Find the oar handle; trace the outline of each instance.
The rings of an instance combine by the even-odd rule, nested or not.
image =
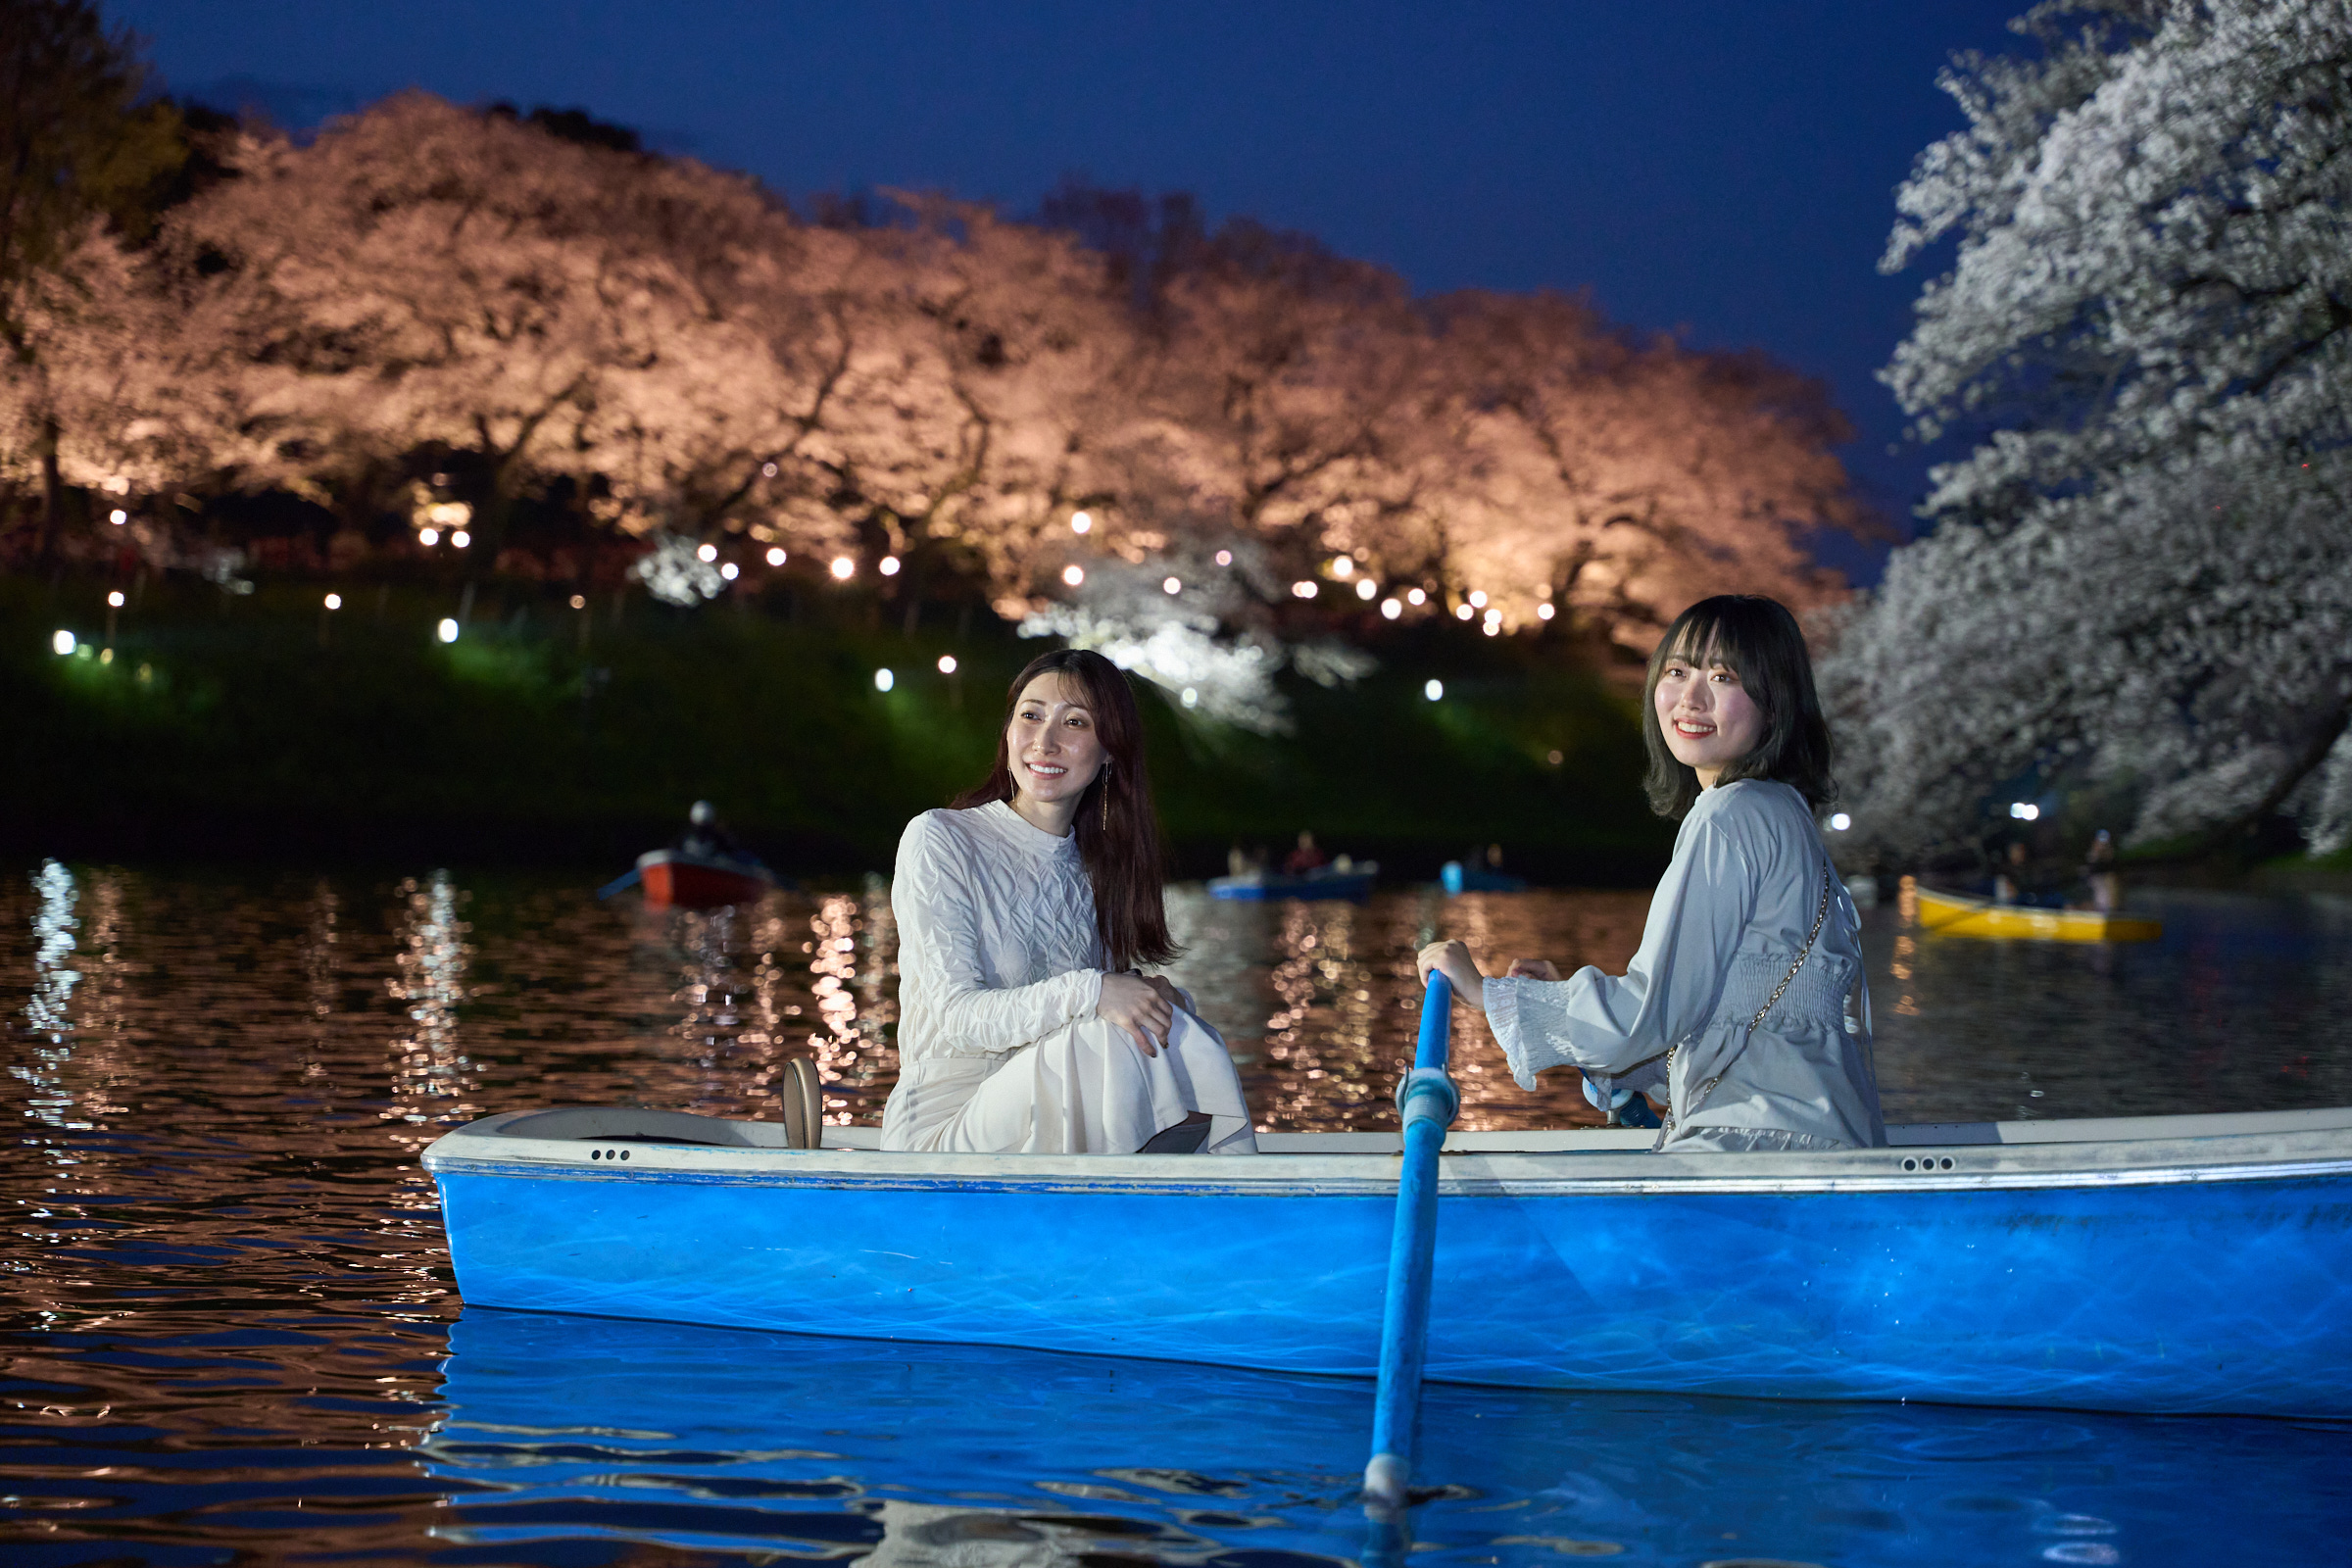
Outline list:
[[[608,899],[636,884],[641,878],[641,869],[633,868],[629,872],[597,890],[595,897],[600,901]]]
[[[1411,1474],[1414,1426],[1425,1357],[1434,1249],[1439,1157],[1446,1132],[1458,1110],[1458,1095],[1446,1074],[1452,987],[1442,973],[1432,973],[1426,993],[1415,1065],[1399,1087],[1398,1101],[1403,1123],[1403,1152],[1389,1266],[1371,1457],[1363,1480],[1366,1508],[1377,1516],[1392,1514],[1403,1506]]]

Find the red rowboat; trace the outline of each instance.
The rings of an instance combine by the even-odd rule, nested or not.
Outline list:
[[[637,866],[648,905],[705,908],[755,902],[777,885],[773,873],[758,862],[721,857],[701,857],[663,848],[639,857]]]

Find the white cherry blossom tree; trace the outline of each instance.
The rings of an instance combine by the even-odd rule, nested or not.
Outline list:
[[[1960,57],[1942,79],[1970,123],[1922,154],[1900,195],[1887,270],[1954,241],[1952,268],[1922,290],[1916,326],[1885,375],[1926,435],[1974,434],[1973,452],[1933,471],[1932,535],[1896,554],[1884,587],[1848,618],[1827,671],[1841,710],[1862,846],[1895,859],[1963,842],[1980,827],[1978,802],[1998,783],[2098,781],[2134,795],[2137,840],[2221,844],[2281,808],[2298,815],[2316,849],[2338,848],[2352,832],[2352,6],[2341,0],[2057,0],[2015,24],[2040,50],[2032,58]]]

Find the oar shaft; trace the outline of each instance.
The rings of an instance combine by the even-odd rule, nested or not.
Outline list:
[[[1442,974],[1432,974],[1426,996],[1416,1063],[1399,1096],[1404,1126],[1403,1152],[1389,1266],[1371,1458],[1363,1484],[1368,1505],[1391,1511],[1403,1505],[1411,1473],[1413,1433],[1425,1357],[1437,1209],[1438,1164],[1446,1131],[1459,1103],[1446,1073],[1452,987]]]

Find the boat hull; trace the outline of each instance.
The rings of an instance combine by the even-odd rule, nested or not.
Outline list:
[[[639,858],[638,867],[647,904],[700,909],[756,902],[775,886],[774,876],[763,868],[736,861],[684,856],[672,851],[656,851]]]
[[[1826,1155],[1449,1154],[1441,1190],[1427,1375],[1438,1380],[1527,1387],[1640,1389],[1796,1398],[1895,1398],[2125,1409],[2352,1415],[2352,1151],[2338,1134],[2281,1135],[2228,1152],[2182,1147],[2123,1163],[2060,1150],[1958,1147],[1927,1157],[1932,1175],[1901,1172],[1907,1149]],[[758,1153],[634,1146],[628,1167],[589,1162],[578,1140],[562,1157],[485,1158],[495,1139],[451,1137],[430,1152],[462,1293],[473,1304],[889,1339],[1008,1345],[1353,1376],[1375,1373],[1396,1164],[1384,1156],[912,1156],[835,1150]]]
[[[2090,911],[1996,905],[1987,901],[1921,889],[1916,891],[1917,922],[1924,931],[1960,936],[2098,943],[2129,943],[2156,940],[2162,936],[2161,921]]]

